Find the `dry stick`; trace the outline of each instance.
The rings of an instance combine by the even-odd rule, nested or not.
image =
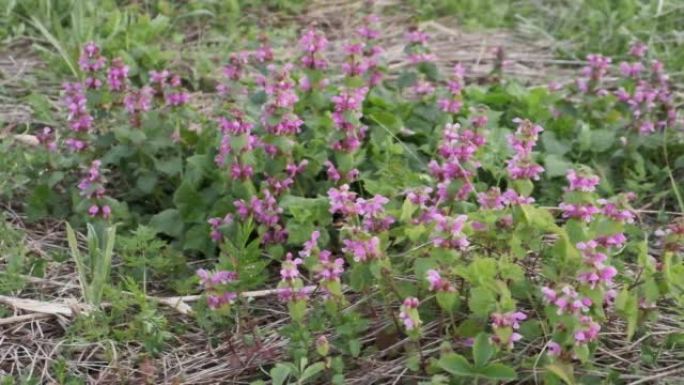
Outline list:
[[[31,314],[18,315],[5,318],[0,318],[0,325],[12,324],[14,323],[29,322],[41,319],[49,318],[53,316],[52,314],[44,313],[29,313]]]
[[[678,373],[684,371],[684,367],[680,365],[680,367],[667,371],[656,374],[657,375],[648,376],[632,382],[627,385],[636,385],[645,383],[649,382]]]
[[[93,310],[92,306],[81,303],[75,303],[51,302],[5,296],[0,294],[0,302],[16,308],[32,313],[27,315],[4,318],[0,319],[0,325],[31,320],[46,318],[52,316],[65,316],[69,317],[80,312],[87,312]],[[148,296],[147,298],[151,300],[171,307],[183,314],[188,314],[193,310],[186,302],[193,302],[198,300],[203,297],[200,295],[190,295],[188,296],[166,297],[160,297]],[[278,289],[266,289],[239,293],[240,296],[246,298],[255,298],[267,296],[278,293]],[[108,307],[112,304],[102,303],[102,307]]]

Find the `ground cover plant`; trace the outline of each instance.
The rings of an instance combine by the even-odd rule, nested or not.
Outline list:
[[[401,66],[383,44],[383,15],[369,6],[344,41],[329,41],[326,26],[301,22],[281,35],[264,33],[232,44],[223,61],[204,52],[192,65],[177,59],[172,47],[156,47],[153,37],[175,35],[164,16],[128,18],[130,29],[113,28],[108,36],[79,44],[51,41],[60,85],[58,104],[32,93],[25,96],[41,120],[24,126],[8,125],[3,143],[2,196],[5,209],[1,239],[0,314],[3,383],[242,383],[261,384],[366,383],[411,384],[534,383],[556,384],[677,382],[683,367],[684,236],[683,201],[684,137],[677,83],[648,43],[634,38],[616,60],[595,51],[570,78],[537,85],[523,84],[508,74],[509,63],[500,47],[487,77],[472,78],[472,63],[437,64],[440,53],[431,51],[431,35],[415,23],[401,30]],[[46,226],[58,229],[49,253],[31,243],[31,231]],[[42,332],[52,321],[51,342],[27,341],[25,324]],[[45,287],[56,286],[70,301],[50,299]],[[67,282],[49,273],[56,266],[73,279]],[[45,23],[35,18],[31,24],[45,35]],[[136,43],[124,43],[116,36],[139,37]],[[277,5],[291,12],[300,8],[294,3]]]

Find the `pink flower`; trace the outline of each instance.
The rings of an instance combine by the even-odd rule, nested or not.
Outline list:
[[[339,213],[346,216],[357,213],[357,206],[355,202],[356,196],[355,192],[350,191],[349,185],[345,184],[336,189],[335,187],[328,190],[328,196],[330,203],[330,211],[332,214]]]
[[[403,302],[400,308],[399,318],[402,322],[404,326],[407,331],[411,331],[418,328],[422,323],[419,317],[417,310],[419,303],[418,299],[414,297],[407,297]]]
[[[129,70],[128,66],[126,66],[121,58],[113,59],[110,67],[107,73],[107,78],[109,89],[112,91],[123,91],[126,85]]]
[[[291,253],[287,253],[285,261],[283,261],[282,266],[280,271],[281,279],[284,280],[292,280],[299,277],[299,271],[297,266],[304,262],[299,258],[291,259],[293,258]]]
[[[563,211],[562,218],[577,219],[584,221],[588,223],[592,221],[594,215],[598,214],[600,211],[598,208],[590,204],[574,204],[562,203],[558,206]]]
[[[552,357],[556,357],[560,356],[562,349],[561,351],[561,346],[557,343],[553,341],[549,341],[547,345],[547,354]]]
[[[581,330],[576,331],[574,336],[576,342],[581,344],[590,342],[594,341],[598,339],[598,334],[601,328],[599,324],[593,321],[593,319],[589,316],[583,316],[580,318],[581,326]]]
[[[332,253],[327,250],[321,250],[319,257],[319,261],[321,265],[320,270],[317,274],[319,279],[323,281],[338,281],[344,272],[344,261],[342,258],[338,258],[332,259]]]
[[[313,231],[309,240],[304,243],[303,251],[302,249],[298,254],[302,257],[307,257],[311,256],[313,250],[317,249],[317,243],[320,236],[320,232],[318,230],[314,231]]]
[[[595,187],[599,184],[600,180],[597,176],[582,172],[579,173],[575,170],[568,170],[566,175],[569,185],[566,191],[574,191],[591,192],[595,191]]]
[[[431,269],[427,271],[427,279],[429,283],[429,291],[443,291],[447,292],[456,290],[454,288],[448,280],[442,278],[440,274],[437,270]]]
[[[648,49],[647,45],[641,42],[637,41],[637,42],[633,43],[631,47],[630,48],[629,54],[637,58],[643,58],[646,53]]]
[[[347,239],[343,240],[344,247],[341,250],[345,253],[352,256],[355,262],[365,262],[373,259],[377,259],[381,257],[380,244],[380,239],[374,236],[366,240],[353,240]]]

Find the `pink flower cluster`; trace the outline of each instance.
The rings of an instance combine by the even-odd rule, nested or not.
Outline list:
[[[641,134],[648,135],[672,125],[676,122],[677,114],[669,75],[665,73],[663,64],[657,60],[647,63],[644,59],[647,48],[643,43],[636,42],[630,51],[636,60],[632,62],[620,62],[620,74],[630,83],[627,88],[632,90],[628,92],[624,87],[620,87],[615,93],[618,100],[626,104],[632,114],[632,127]]]
[[[345,173],[340,172],[336,167],[330,160],[326,160],[323,165],[327,168],[326,173],[328,179],[336,184],[341,181],[351,182],[356,181],[359,175],[359,171],[355,168]]]
[[[441,140],[438,146],[438,155],[443,159],[442,164],[434,159],[429,162],[428,167],[430,174],[438,180],[437,189],[438,201],[449,201],[449,186],[454,182],[460,182],[461,186],[456,193],[456,198],[465,201],[473,190],[471,179],[481,164],[473,159],[479,148],[483,147],[485,143],[485,138],[474,130],[464,129],[458,124],[446,124],[443,131]]]
[[[436,59],[435,55],[431,53],[429,48],[427,45],[429,38],[428,34],[416,28],[412,28],[406,33],[405,38],[408,44],[406,49],[409,61],[413,64],[425,63],[434,61]]]
[[[288,286],[277,288],[277,295],[279,300],[284,303],[288,303],[296,301],[305,301],[309,299],[311,295],[315,290],[317,286],[309,285],[298,288]]]
[[[525,197],[518,194],[515,190],[509,189],[502,194],[498,187],[491,187],[488,191],[477,193],[477,200],[481,208],[485,209],[500,210],[504,209],[506,206],[513,205],[532,204],[535,200],[531,197]]]
[[[67,120],[71,129],[77,136],[77,138],[68,138],[65,142],[72,151],[81,151],[87,147],[87,143],[85,134],[91,130],[94,119],[89,113],[87,107],[87,101],[83,87],[80,83],[65,83],[63,86],[65,92],[64,97],[64,104],[68,110]]]
[[[541,291],[543,295],[545,303],[551,304],[557,308],[556,312],[558,315],[567,314],[574,314],[587,313],[592,305],[592,301],[587,297],[580,296],[580,295],[573,287],[565,285],[561,290],[555,290],[548,287],[542,287]]]
[[[514,343],[522,339],[522,335],[515,331],[520,328],[520,322],[524,321],[528,317],[525,313],[518,311],[512,311],[505,313],[493,313],[491,316],[491,325],[495,333],[492,338],[492,342],[498,345],[505,346],[509,349],[513,349]],[[502,340],[501,335],[509,334],[508,340]],[[498,332],[503,329],[510,330],[510,333],[500,333]]]
[[[94,160],[91,164],[84,176],[80,181],[77,188],[80,190],[80,195],[93,202],[88,210],[88,213],[91,217],[100,216],[105,219],[109,218],[111,214],[111,208],[108,204],[101,203],[105,196],[105,185],[107,181],[100,169],[101,165],[101,160]]]
[[[333,150],[348,152],[354,152],[360,147],[362,142],[366,135],[367,127],[359,122],[362,115],[362,105],[368,91],[368,87],[361,87],[356,89],[342,89],[339,94],[332,97],[331,99],[334,105],[334,110],[332,114],[333,121],[342,138],[336,141],[332,145]]]
[[[281,136],[294,135],[300,132],[300,129],[304,122],[301,118],[294,113],[293,109],[295,104],[299,99],[295,89],[295,85],[290,76],[292,65],[286,64],[279,69],[273,65],[269,66],[270,76],[265,82],[264,87],[265,91],[269,98],[268,102],[264,105],[261,118],[261,123],[268,133]]]
[[[345,216],[358,215],[362,217],[362,223],[364,231],[373,232],[378,232],[387,230],[395,222],[395,218],[385,214],[384,206],[389,203],[389,199],[383,196],[377,194],[370,199],[358,198],[355,192],[351,191],[349,185],[345,184],[337,188],[332,188],[328,190],[328,196],[330,203],[330,207],[329,211],[333,214],[339,213]]]
[[[127,85],[128,75],[129,71],[129,67],[125,64],[121,58],[112,59],[110,66],[107,72],[107,79],[109,90],[113,92],[120,92],[124,91]]]
[[[458,63],[454,67],[452,71],[452,75],[447,84],[447,89],[449,93],[448,97],[439,99],[437,103],[440,109],[444,112],[452,114],[456,114],[460,112],[463,103],[462,98],[461,91],[464,85],[465,73],[465,69],[462,64]]]
[[[281,279],[284,281],[290,281],[295,279],[299,277],[300,275],[298,268],[303,262],[301,258],[293,258],[292,253],[287,253],[285,259],[282,263],[282,266],[280,271]]]
[[[599,208],[590,203],[578,204],[574,204],[564,202],[559,204],[559,208],[563,211],[562,217],[568,219],[577,219],[588,223],[592,221],[594,216],[600,212]]]
[[[593,192],[600,181],[599,177],[584,171],[577,171],[572,169],[567,172],[566,176],[569,183],[569,185],[566,190],[567,191]]]
[[[276,198],[271,194],[269,190],[263,190],[264,199],[260,199],[256,196],[252,196],[248,204],[245,200],[238,200],[234,201],[237,215],[243,220],[251,216],[257,223],[264,226],[266,230],[263,235],[262,242],[268,244],[283,243],[287,238],[287,232],[281,223],[280,215],[283,210],[278,205]]]
[[[317,270],[317,278],[323,282],[328,281],[338,281],[339,283],[341,277],[344,272],[344,260],[341,258],[332,258],[332,253],[327,250],[322,250],[319,254],[319,260],[320,266]]]
[[[381,258],[383,254],[380,248],[380,240],[377,236],[373,236],[367,239],[344,239],[343,242],[342,252],[352,256],[353,260],[356,262],[364,262],[375,259]]]
[[[124,108],[131,116],[131,124],[135,127],[140,127],[141,121],[141,114],[151,109],[155,92],[153,88],[148,86],[145,86],[137,90],[129,90],[123,100]]]
[[[589,316],[580,316],[580,330],[577,330],[574,335],[575,341],[580,344],[585,344],[594,341],[598,339],[598,334],[601,328],[600,324],[596,322]]]
[[[214,310],[222,308],[233,303],[237,297],[237,293],[230,291],[225,291],[224,286],[233,282],[237,279],[237,274],[231,271],[219,271],[211,272],[204,269],[197,269],[196,274],[200,280],[200,284],[207,293],[207,303],[210,309]]]
[[[437,247],[452,249],[465,250],[470,244],[463,231],[466,222],[468,218],[466,215],[459,215],[455,217],[446,216],[435,212],[431,217],[436,225],[435,228],[437,235],[432,238],[433,244]]]
[[[234,219],[232,214],[228,214],[222,218],[220,217],[216,217],[208,219],[207,223],[211,226],[211,230],[210,236],[213,242],[219,243],[222,239],[223,235],[221,231],[221,227],[226,226],[232,224]]]
[[[99,89],[102,85],[102,81],[97,76],[97,74],[106,66],[106,58],[100,54],[100,47],[92,41],[85,44],[81,52],[78,63],[81,70],[86,73],[85,84],[88,89]]]
[[[434,269],[427,270],[427,278],[429,285],[429,290],[435,292],[452,292],[456,290],[451,283],[446,279],[442,277],[438,271]]]
[[[328,63],[323,54],[328,45],[328,41],[324,34],[316,29],[312,26],[303,32],[299,40],[299,44],[303,52],[303,55],[300,60],[304,68],[321,70],[327,68]]]
[[[612,266],[604,264],[608,258],[606,254],[597,250],[599,246],[598,242],[592,240],[587,242],[581,242],[577,244],[577,248],[582,253],[586,269],[579,274],[578,278],[579,282],[588,285],[592,290],[599,284],[607,288],[611,287],[613,283],[613,279],[617,274],[617,269]]]
[[[382,73],[379,67],[379,57],[383,50],[381,46],[377,45],[376,41],[380,35],[379,24],[379,18],[375,15],[368,15],[363,18],[363,25],[356,30],[358,36],[363,42],[363,67],[365,67],[365,72],[368,76],[368,82],[369,88],[379,84],[382,78]]]
[[[400,308],[399,318],[403,324],[406,330],[410,332],[420,327],[422,323],[419,316],[417,309],[419,305],[419,300],[414,297],[407,297],[403,302]]]
[[[40,145],[44,146],[48,151],[53,152],[57,150],[57,143],[56,139],[55,130],[50,127],[45,126],[40,132],[36,133],[36,137]]]
[[[529,179],[538,180],[540,175],[545,169],[534,161],[532,155],[532,150],[536,143],[539,135],[543,130],[541,126],[534,124],[528,120],[523,120],[518,118],[514,120],[518,125],[515,135],[508,135],[508,143],[515,152],[513,158],[509,160],[507,168],[510,178],[515,179]]]
[[[599,54],[589,54],[587,57],[587,65],[583,68],[581,73],[583,77],[576,80],[576,85],[578,90],[583,93],[594,93],[600,96],[604,96],[608,93],[602,86],[602,82],[604,78],[608,73],[612,62],[612,59]]]

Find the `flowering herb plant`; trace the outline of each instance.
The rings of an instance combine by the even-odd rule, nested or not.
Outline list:
[[[548,383],[574,383],[606,341],[606,328],[628,340],[648,332],[650,323],[658,319],[658,302],[684,300],[683,226],[680,220],[651,235],[634,207],[653,184],[675,179],[658,171],[641,185],[669,136],[682,139],[673,91],[662,64],[648,60],[644,46],[637,42],[631,50],[632,59],[615,66],[609,58],[592,54],[574,83],[527,89],[500,79],[489,85],[468,84],[468,66],[457,62],[446,74],[440,73],[426,32],[414,28],[406,32],[407,67],[397,74],[383,64],[379,19],[371,14],[341,51],[342,63],[332,64],[330,43],[321,29],[311,26],[302,30],[297,56],[288,61],[276,57],[267,39],[229,55],[210,100],[197,100],[182,69],[157,68],[146,73],[121,58],[107,58],[94,41],[84,46],[79,61],[81,79],[63,84],[64,125],[41,129],[36,136],[47,156],[47,186],[72,191],[72,207],[62,208],[74,221],[150,225],[159,236],[199,261],[196,277],[205,308],[217,319],[232,319],[236,330],[256,313],[243,293],[271,285],[283,322],[279,328],[292,362],[277,364],[269,371],[274,384],[288,380],[344,383],[345,367],[363,365],[360,357],[377,349],[380,333],[398,345],[407,369],[433,384],[454,383],[470,377],[496,381],[515,380],[541,368]],[[662,204],[675,206],[676,198],[660,196]]]

